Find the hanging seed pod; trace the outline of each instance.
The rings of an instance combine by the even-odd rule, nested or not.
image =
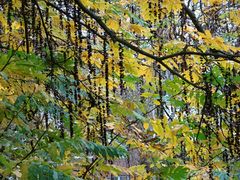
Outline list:
[[[38,54],[40,53],[38,52],[39,46],[38,48],[39,45],[39,39],[40,41],[39,32],[39,24],[38,23],[40,22],[36,22],[35,36],[35,53]]]
[[[89,77],[88,75],[89,83],[92,84],[93,84],[93,91],[96,92],[97,90],[96,75],[96,71],[95,64],[94,66],[91,62],[92,52],[92,40],[91,42],[93,35],[90,30],[89,32],[88,30],[87,43],[88,59]]]
[[[74,132],[73,127],[74,123],[73,116],[73,105],[71,101],[69,101],[68,109],[69,117],[69,126],[70,134],[70,138],[73,138]]]
[[[208,76],[212,76],[211,75],[207,75],[206,70],[205,68],[203,71],[203,79],[205,86],[205,100],[203,112],[206,116],[211,116],[212,112],[212,88],[211,84],[212,82],[212,78]],[[212,70],[210,68],[210,74]]]
[[[132,12],[130,13],[135,14],[135,9],[134,4],[132,4],[130,5],[131,11]],[[134,18],[132,16],[130,23],[132,24],[136,23],[134,21]]]
[[[25,38],[26,52],[29,53],[30,44],[28,43],[30,43],[29,39],[29,35],[28,28],[29,30],[28,26],[29,22],[28,24],[27,10],[26,9],[28,5],[26,0],[23,0],[22,3],[22,10],[21,12],[23,17],[24,25]]]
[[[49,126],[49,119],[48,112],[44,112],[45,126],[46,130],[48,130]]]
[[[79,40],[78,55],[79,58],[78,58],[80,66],[81,67],[83,67],[83,63],[81,58],[82,50],[82,26],[79,22],[77,25],[77,35]],[[79,8],[77,8],[77,18],[80,22],[81,18],[81,12]]]
[[[185,86],[184,87],[183,94],[183,98],[185,102],[185,106],[186,118],[188,119],[190,118],[188,118],[190,113],[189,104],[187,102],[187,90]]]
[[[12,4],[13,6],[12,1],[13,0],[9,0],[8,4],[7,17],[7,22],[9,31],[12,32],[12,22],[11,18],[13,9]]]
[[[60,11],[59,13],[59,19],[60,19],[59,23],[59,27],[62,31],[64,29],[63,20],[63,15]],[[59,7],[62,7],[63,5],[63,4],[62,0],[59,0],[58,3],[59,3]]]
[[[92,38],[93,39],[93,43],[95,45],[97,44],[97,35],[93,33],[93,38]],[[95,23],[93,28],[94,30],[97,31],[97,25]],[[96,23],[96,22],[95,22]]]
[[[96,75],[96,69],[97,68],[93,67],[93,88],[94,92],[97,92],[97,85],[96,78],[97,80]]]
[[[113,92],[115,95],[116,91],[116,88],[114,86],[116,84],[115,77],[115,73],[114,75],[115,70],[115,66],[114,53],[112,49],[110,49],[110,55],[112,58],[111,66],[112,64],[111,68],[111,72],[113,84]]]
[[[181,21],[181,28],[180,35],[181,41],[184,41],[185,37],[184,39],[184,27],[186,23],[186,14],[184,8],[183,8],[180,14],[181,19],[180,23]]]
[[[123,95],[124,89],[124,84],[123,80],[124,76],[124,58],[123,54],[124,52],[123,48],[121,44],[119,44],[119,62],[120,76],[120,95]]]
[[[60,115],[60,120],[59,124],[60,130],[60,138],[64,139],[64,130],[65,132],[64,127],[64,122],[63,118],[64,120],[64,115],[63,110],[61,110]]]
[[[213,165],[211,160],[212,158],[212,151],[211,136],[211,130],[210,125],[211,124],[207,123],[207,132],[206,136],[208,140],[208,146],[209,160],[209,173],[208,171],[209,175],[209,179],[213,179]]]
[[[108,64],[109,62],[108,57],[106,40],[104,40],[103,45],[103,51],[105,66],[105,73],[106,89],[106,111],[108,117],[110,112],[109,99],[109,64]]]
[[[66,25],[65,29],[66,28],[67,42],[67,48],[69,49],[71,45],[71,26],[69,22],[70,21],[67,21]]]
[[[153,11],[152,7],[153,9],[152,4],[152,2],[150,1],[148,1],[148,7],[149,11],[149,15],[150,17]]]
[[[49,9],[47,5],[45,12],[45,21],[48,26],[49,23]]]
[[[78,70],[78,62],[77,58],[74,58],[74,87],[75,85],[74,94],[75,104],[78,105],[78,101],[80,97],[79,98],[80,94],[80,82],[78,74],[79,73]],[[76,107],[78,107],[77,105]]]
[[[153,5],[154,9],[153,7],[154,11],[153,9],[153,14],[156,19],[157,15],[157,3],[154,3],[154,7]],[[157,21],[157,19],[154,20]]]
[[[157,18],[157,3],[154,3],[153,8],[154,24],[156,24],[158,19]]]
[[[103,112],[101,107],[100,105],[99,110],[100,111],[98,117],[99,117],[100,125],[100,131],[102,144],[106,144],[105,140],[104,136],[105,137],[104,123]]]
[[[106,39],[104,39],[103,44],[103,49],[104,63],[105,67],[104,65],[105,73],[104,71],[105,83],[105,91],[106,99],[105,110],[103,107],[103,137],[102,135],[104,145],[106,146],[107,144],[107,140],[106,123],[106,118],[109,116],[110,112],[109,95],[109,63],[108,65],[109,61],[108,59],[107,44]]]
[[[10,0],[8,4],[7,17],[7,23],[9,31],[8,42],[9,42],[9,46],[11,46],[12,38],[12,22],[11,18],[13,9],[12,6],[12,0]]]
[[[78,31],[78,24],[75,20],[74,22],[74,35],[75,49],[76,51],[78,48],[78,33],[77,35]],[[77,8],[75,3],[73,11],[74,19],[78,18],[77,17]]]
[[[78,107],[82,106],[80,104],[80,80],[78,75],[79,73],[79,66],[78,57],[80,57],[79,51],[77,50],[79,50],[78,37],[78,23],[76,22],[74,22],[74,26],[75,32],[74,30],[75,42],[75,48],[76,48],[75,50],[76,58],[74,58],[74,81],[75,79],[74,86],[75,86],[74,91],[74,96],[76,107],[75,105],[76,109],[75,110],[77,111],[80,116],[80,112],[81,113],[78,109]],[[77,8],[75,4],[74,7],[74,18],[77,18]]]
[[[107,138],[106,123],[106,115],[105,117],[106,113],[106,110],[103,106],[102,109],[102,114],[101,112],[102,119],[103,133],[102,135],[103,145],[107,146]]]
[[[94,65],[92,65],[91,72],[92,77],[93,81],[93,91],[96,92],[97,92],[97,85],[96,78],[97,80],[96,75],[97,72],[96,71],[96,66]]]
[[[93,73],[93,65],[91,63],[92,52],[91,37],[91,33],[92,32],[88,31],[87,40],[87,48],[88,56],[87,58],[88,62],[87,60],[89,72],[88,76],[88,80],[90,85],[92,84],[91,77]]]
[[[163,119],[164,112],[163,101],[163,97],[162,82],[162,74],[161,67],[162,66],[158,65],[157,70],[158,70],[157,75],[158,73],[158,87],[159,101],[160,105],[157,109],[157,113],[159,118],[162,119]]]
[[[98,86],[97,91],[97,104],[100,109],[101,99],[98,97],[101,97],[102,90],[100,86]]]
[[[158,0],[157,7],[158,8],[157,11],[158,15],[157,13],[158,21],[160,22],[162,16],[161,13],[162,7],[161,6],[161,2],[162,4],[161,0]]]
[[[36,27],[36,10],[34,0],[31,0],[31,21],[32,37],[32,42],[35,53],[36,51],[37,43],[36,45],[37,38],[37,34],[36,30],[37,32],[35,25]]]
[[[193,82],[194,82],[193,79],[193,68],[191,64],[189,67],[189,71],[190,81]]]
[[[42,50],[44,41],[43,38],[41,28],[41,24],[40,20],[38,24],[38,28],[39,42],[38,46],[39,48],[38,49],[41,56],[42,58],[44,56],[44,52]]]

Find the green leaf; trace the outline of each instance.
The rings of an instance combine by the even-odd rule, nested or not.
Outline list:
[[[117,157],[119,158],[127,156],[127,151],[119,147],[117,148],[109,146],[105,146],[101,145],[88,141],[81,139],[79,140],[78,140],[82,147],[87,150],[99,156],[99,155],[105,157]]]
[[[170,98],[170,101],[173,106],[182,108],[183,106],[184,108],[185,103],[182,101],[174,98]]]
[[[171,166],[167,167],[163,167],[160,169],[160,173],[159,173],[163,179],[179,180],[185,180],[187,178],[188,170],[188,169],[182,166],[174,167],[175,166]]]
[[[114,115],[118,115],[129,116],[133,114],[134,113],[130,110],[128,108],[116,103],[114,103],[110,105],[110,108],[112,112]]]
[[[29,166],[28,171],[28,180],[37,180],[35,179],[42,180],[51,179],[58,180],[62,179],[66,180],[70,180],[71,179],[70,176],[67,175],[62,172],[57,171],[49,166],[49,165],[38,163],[33,163]]]
[[[137,120],[144,121],[146,118],[137,112],[135,111],[133,111],[133,113]]]

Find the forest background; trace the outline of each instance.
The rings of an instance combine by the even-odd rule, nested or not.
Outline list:
[[[1,0],[0,5],[0,179],[112,179],[120,177],[127,179],[240,179],[240,108],[240,48],[239,27],[240,21],[239,0],[129,0]]]

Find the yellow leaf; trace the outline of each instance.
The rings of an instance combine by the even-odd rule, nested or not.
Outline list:
[[[142,27],[136,24],[131,24],[129,28],[130,30],[138,34],[141,34],[142,31],[141,30]]]
[[[13,0],[12,4],[13,2],[13,7],[18,9],[22,7],[22,4],[20,0]]]
[[[193,83],[194,82],[195,83],[199,81],[199,77],[197,73],[196,72],[192,72]]]
[[[21,26],[21,24],[15,21],[12,23],[12,27],[14,30],[18,30]]]
[[[153,95],[153,94],[149,92],[145,92],[141,94],[141,96],[147,98]]]
[[[142,175],[146,173],[146,171],[145,166],[147,165],[139,165],[135,166],[132,166],[128,169],[133,173],[138,175]]]
[[[134,59],[129,57],[125,57],[124,60],[124,66],[126,71],[134,75],[135,76],[140,76],[142,75],[141,71],[142,72],[141,68],[139,68],[139,66],[138,62]]]
[[[240,17],[239,19],[240,15],[240,10],[235,10],[237,11],[232,11],[229,13],[231,21],[238,26],[240,25]]]
[[[113,53],[113,57],[116,59],[119,59],[119,45],[116,43],[114,43],[110,41],[109,46],[110,44],[110,49],[111,49]]]
[[[205,32],[206,38],[211,39],[212,37],[211,32],[209,30],[205,30]]]
[[[148,83],[152,81],[153,75],[152,68],[148,68],[148,66],[144,71],[143,69],[143,74],[141,74],[145,77],[146,83]]]
[[[67,165],[58,166],[57,169],[63,171],[69,171],[70,170],[71,171],[73,167],[70,165],[69,165],[65,164]]]
[[[134,110],[135,108],[135,104],[132,102],[128,100],[127,100],[123,102],[123,106],[129,109],[130,110]]]
[[[118,31],[119,29],[119,22],[113,19],[109,19],[106,23],[106,25],[110,28],[115,31]]]
[[[109,173],[114,174],[112,175],[117,176],[122,173],[120,172],[123,172],[123,168],[119,167],[113,165],[102,164],[98,167],[99,169],[99,170]],[[120,168],[122,169],[120,170],[119,168]]]
[[[152,122],[152,126],[154,131],[158,136],[163,137],[164,133],[163,127],[162,126],[160,122],[158,122],[152,121],[151,124]]]
[[[172,138],[172,133],[170,128],[169,125],[165,125],[165,138],[173,139]]]
[[[186,79],[190,81],[191,80],[190,75],[190,71],[188,70],[186,70],[183,74]]]
[[[143,125],[143,126],[146,131],[149,127],[149,123],[148,122],[144,122]]]
[[[159,100],[155,100],[152,102],[156,105],[160,105],[161,103],[160,104]]]
[[[180,11],[182,7],[181,2],[181,0],[163,0],[163,4],[162,2],[164,8],[166,8],[168,12],[174,11],[173,12],[175,13],[179,11],[179,9]]]
[[[88,61],[87,56],[88,58],[88,53],[89,52],[85,51],[83,53],[82,51],[81,57],[83,61],[83,62],[87,63]]]
[[[88,8],[92,6],[94,4],[89,0],[81,0],[84,5],[84,6],[88,7]]]

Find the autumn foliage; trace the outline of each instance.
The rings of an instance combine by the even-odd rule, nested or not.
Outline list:
[[[0,179],[55,179],[110,179],[122,175],[137,179],[240,179],[240,74],[240,47],[239,28],[240,20],[239,1],[213,0],[191,0],[187,1],[173,0],[3,0],[0,4]],[[135,164],[128,161],[135,158],[140,160]]]

